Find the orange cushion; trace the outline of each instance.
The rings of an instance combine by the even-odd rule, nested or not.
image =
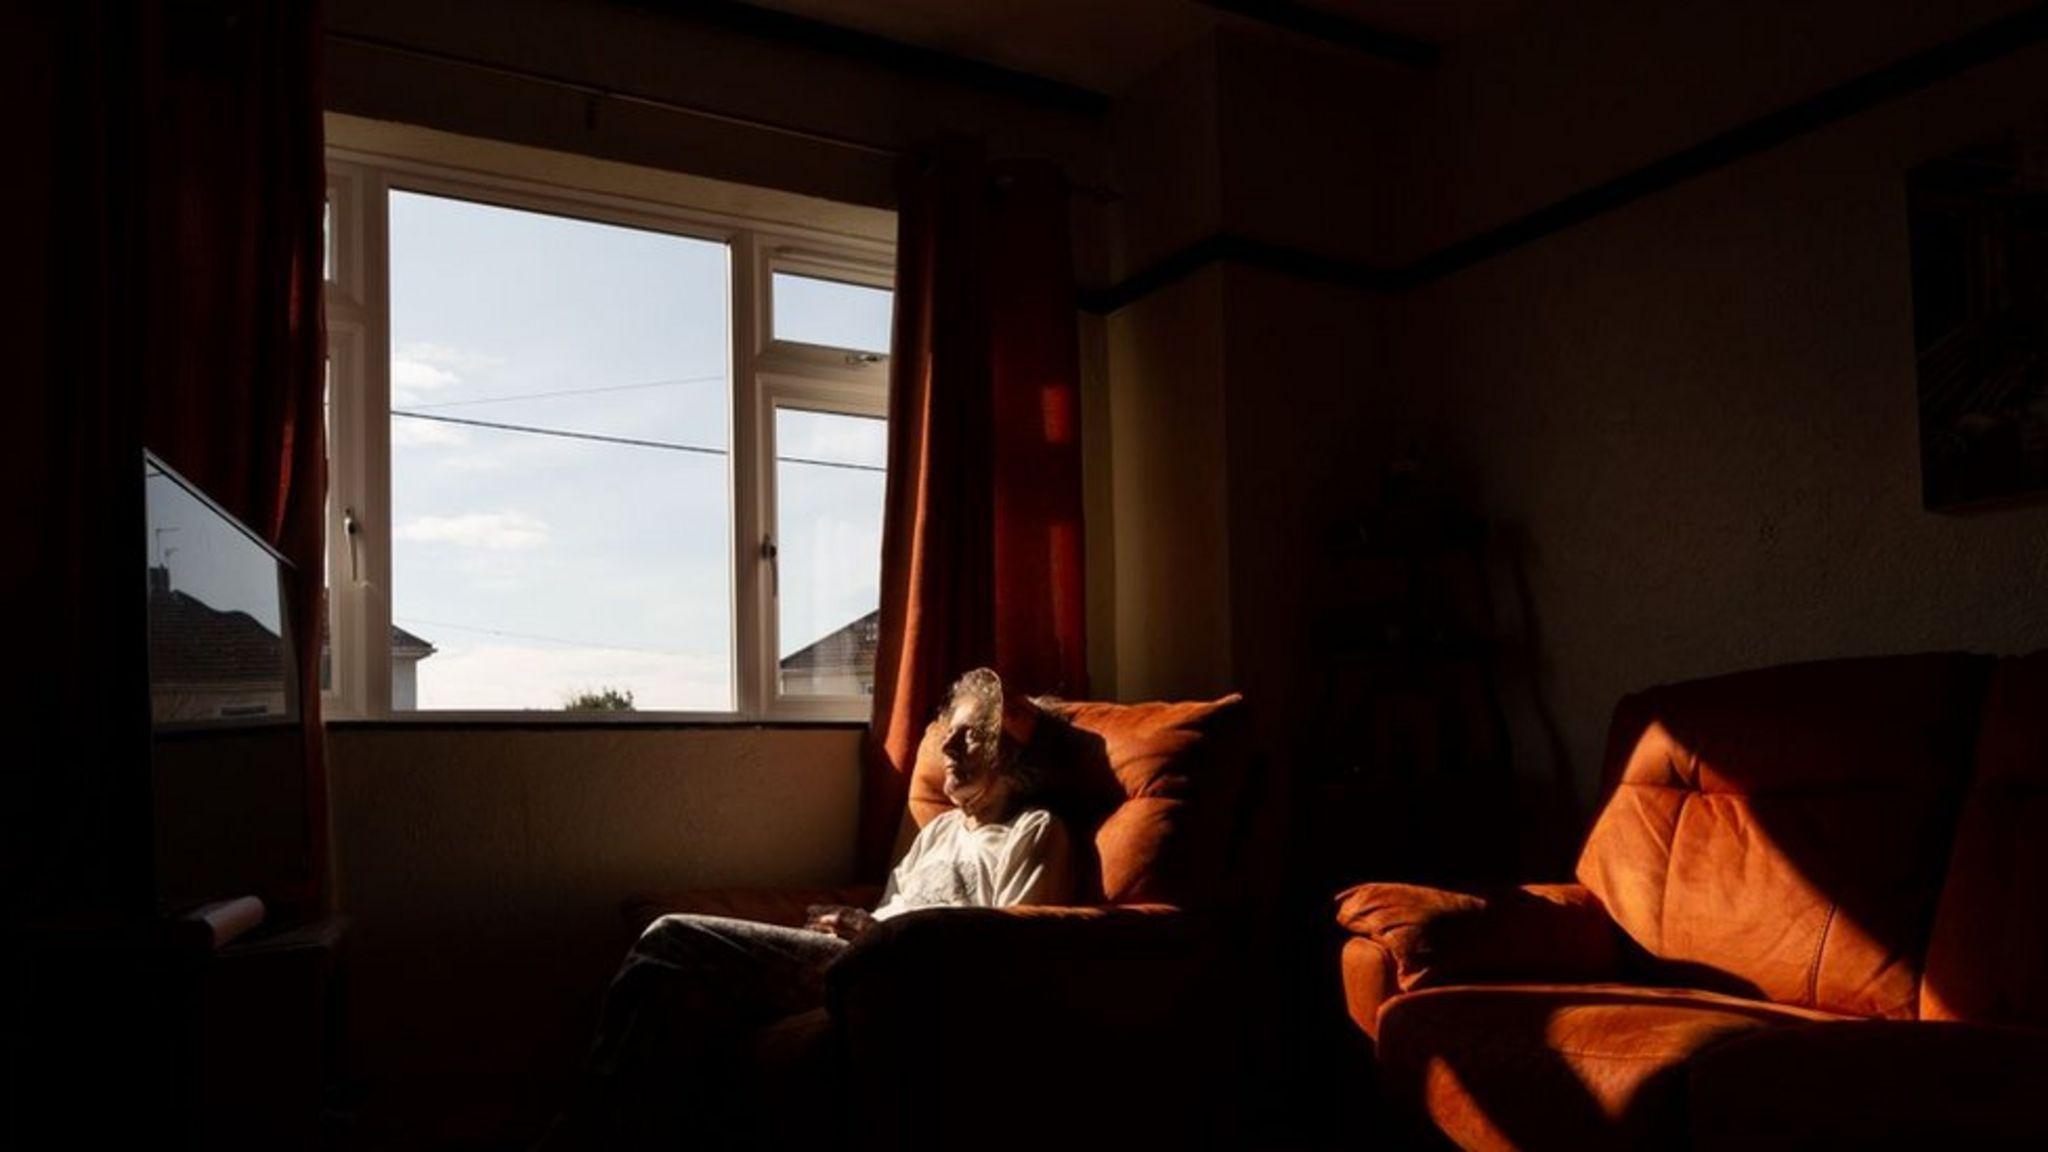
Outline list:
[[[1986,699],[1977,747],[1976,769],[1963,810],[1928,952],[1921,1001],[1922,1018],[2048,1027],[2048,652],[1999,663]]]
[[[1734,1036],[1831,1017],[1819,1013],[1697,991],[1606,985],[1463,985],[1396,996],[1380,1012],[1378,1053],[1388,1089],[1426,1114],[1453,1142],[1466,1149],[1683,1147],[1687,1124],[1684,1103],[1685,1065],[1695,1055]]]
[[[1067,821],[1078,842],[1093,842],[1097,859],[1085,896],[1111,903],[1192,904],[1213,898],[1222,886],[1241,812],[1239,801],[1245,782],[1241,696],[1233,694],[1214,701],[1129,704],[1057,701],[1047,708],[1066,725],[1041,725],[1034,747],[1047,758],[1047,804]],[[940,727],[926,729],[911,782],[909,807],[920,826],[951,807],[944,795]]]
[[[1920,969],[1976,719],[1976,702],[1988,661],[1979,657],[1934,655],[1790,665],[1659,688],[1622,701],[1609,743],[1610,794],[1584,847],[1577,873],[1623,929],[1655,959],[1657,981],[1693,984],[1784,1003],[1868,1016],[1911,1017],[1917,1009]]]
[[[1353,887],[1339,896],[1338,922],[1350,932],[1378,942],[1395,961],[1400,990],[1497,980],[1594,981],[1621,977],[1619,937],[1605,911],[1592,894],[1580,885],[1535,884],[1474,894],[1401,883],[1369,883]]]

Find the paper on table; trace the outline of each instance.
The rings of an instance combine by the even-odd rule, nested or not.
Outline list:
[[[209,931],[211,947],[218,949],[262,923],[267,910],[261,900],[254,896],[242,896],[226,900],[207,903],[185,914],[186,920],[204,924]]]

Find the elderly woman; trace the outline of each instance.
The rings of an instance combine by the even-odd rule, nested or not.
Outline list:
[[[1061,903],[1071,897],[1072,873],[1067,834],[1056,816],[1029,803],[1039,783],[1040,767],[1025,751],[1041,714],[1034,704],[1006,701],[1000,678],[985,667],[968,673],[955,683],[926,740],[937,741],[945,766],[944,793],[955,807],[925,825],[892,873],[876,909],[813,906],[802,929],[711,916],[669,915],[656,920],[641,937],[611,983],[579,1100],[545,1143],[546,1147],[606,1146],[628,1140],[690,1133],[715,1139],[720,1133],[718,1074],[751,1029],[822,1004],[825,968],[880,920],[921,908]]]

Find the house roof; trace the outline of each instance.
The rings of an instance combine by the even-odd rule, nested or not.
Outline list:
[[[285,645],[283,638],[244,611],[220,611],[184,592],[152,585],[148,613],[150,676],[155,684],[276,684],[283,676]]]
[[[391,655],[397,659],[423,659],[439,651],[434,644],[394,624],[390,627],[390,641]],[[323,615],[321,623],[321,642],[324,648],[329,644],[329,620]]]
[[[150,676],[156,684],[197,684],[274,683],[279,679],[284,657],[284,639],[246,612],[219,610],[184,592],[169,588],[166,576],[151,581],[148,611]],[[391,628],[391,654],[397,660],[422,660],[438,651],[432,643],[394,624]],[[320,640],[325,647],[328,639],[328,621],[323,613]]]
[[[392,657],[400,659],[422,659],[435,653],[437,649],[432,643],[394,624],[390,628],[391,634],[390,646]]]
[[[873,669],[878,648],[879,610],[875,610],[853,621],[781,659],[778,666],[784,671],[805,671],[827,673],[853,673]]]

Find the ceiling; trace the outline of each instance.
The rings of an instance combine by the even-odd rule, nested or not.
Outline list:
[[[865,0],[747,0],[754,5],[1107,94],[1119,94],[1157,66],[1222,23],[1248,19],[1227,11],[1274,14],[1282,25],[1289,11],[1334,17],[1370,35],[1376,32],[1439,47],[1505,22],[1528,0],[1299,0],[1203,3],[1196,0]]]

